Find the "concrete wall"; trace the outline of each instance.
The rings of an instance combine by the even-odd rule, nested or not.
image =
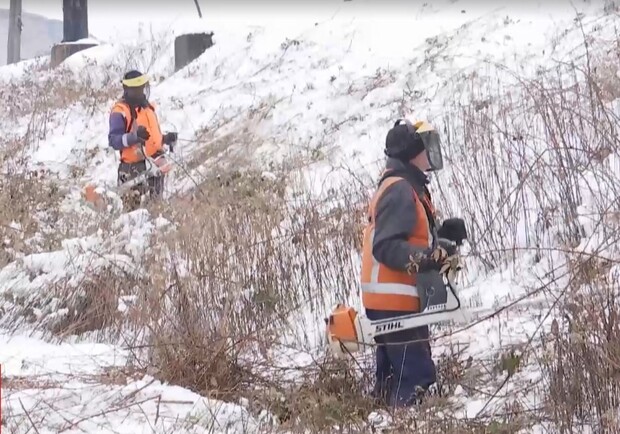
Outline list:
[[[97,44],[83,43],[69,42],[71,43],[60,43],[53,46],[51,52],[50,66],[53,68],[57,66],[70,56],[80,51],[97,46]]]
[[[175,39],[175,72],[179,70],[197,58],[213,45],[213,32],[208,33],[197,33],[181,35]]]

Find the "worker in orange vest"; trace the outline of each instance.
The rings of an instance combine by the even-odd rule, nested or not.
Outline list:
[[[369,207],[368,224],[364,232],[361,278],[363,304],[369,320],[380,320],[421,311],[419,291],[425,290],[416,286],[418,273],[443,273],[456,257],[457,249],[455,240],[466,238],[463,219],[450,219],[450,231],[444,231],[444,236],[453,240],[438,237],[436,214],[427,185],[429,180],[425,172],[439,170],[444,166],[438,133],[429,123],[422,121],[414,123],[399,118],[387,134],[385,145],[387,163]],[[428,325],[414,329],[399,331],[376,338],[376,382],[372,395],[389,406],[408,406],[419,402],[436,380],[436,368],[431,355]]]
[[[122,81],[123,89],[123,97],[113,105],[109,118],[109,132],[108,137],[109,145],[120,153],[120,163],[118,169],[118,183],[121,184],[144,172],[147,168],[144,154],[153,158],[157,158],[163,154],[163,145],[176,143],[177,133],[173,132],[162,134],[153,103],[149,102],[150,90],[150,85],[148,76],[136,70],[131,70],[125,74]],[[123,198],[124,205],[128,210],[135,209],[141,201],[141,196],[147,194],[151,197],[159,197],[163,194],[164,175],[150,177],[147,181],[147,185],[140,185],[133,187],[131,192]]]

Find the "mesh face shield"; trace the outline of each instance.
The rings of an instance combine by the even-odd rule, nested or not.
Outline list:
[[[435,171],[443,169],[443,160],[440,141],[439,134],[435,130],[420,132],[418,129],[418,133],[421,138],[427,153],[428,158],[431,169],[429,170]]]
[[[443,169],[443,159],[439,134],[431,125],[424,121],[418,121],[415,125],[405,119],[403,119],[396,122],[396,126],[401,121],[403,121],[412,135],[418,135],[422,141],[422,142],[427,153],[428,160],[430,165],[430,171],[437,171]]]

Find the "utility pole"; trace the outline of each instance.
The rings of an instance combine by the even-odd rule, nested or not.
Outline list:
[[[196,6],[199,17],[200,18],[202,18],[202,14],[200,6],[198,0],[194,0],[195,6]]]
[[[63,42],[74,42],[81,39],[88,38],[88,19],[87,0],[63,0]]]
[[[22,20],[21,18],[22,14],[22,0],[10,0],[9,21],[7,48],[7,65],[21,61],[21,42]]]

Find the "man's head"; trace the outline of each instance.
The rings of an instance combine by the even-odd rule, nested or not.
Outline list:
[[[413,124],[407,120],[403,119],[398,119],[386,136],[385,151],[386,155],[417,167],[423,171],[440,170],[443,166],[443,162],[438,132],[428,123],[424,121],[420,121]]]
[[[150,94],[150,85],[148,76],[136,70],[131,70],[125,74],[122,81],[124,93],[124,97],[127,102],[134,105],[145,105],[148,101]]]

